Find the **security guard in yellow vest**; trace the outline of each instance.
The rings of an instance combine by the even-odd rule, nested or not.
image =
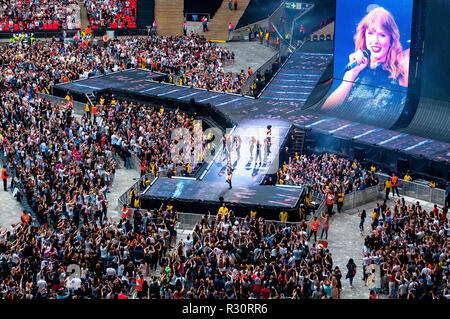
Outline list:
[[[185,174],[187,177],[190,173],[190,163],[188,162],[186,164],[185,162],[184,168]]]
[[[285,211],[281,211],[279,214],[280,221],[283,222],[287,222],[288,218],[288,213]]]
[[[344,191],[343,193],[342,188],[339,187],[337,194],[337,207],[338,213],[340,213],[342,212],[344,196]]]
[[[306,219],[306,213],[307,209],[305,204],[301,204],[299,208],[299,216],[300,220]]]
[[[391,189],[391,180],[388,178],[385,182],[384,184],[385,188],[384,186],[385,192],[385,200],[388,200],[389,198],[389,193]]]
[[[226,208],[225,204],[224,202],[220,208],[219,207],[218,214],[224,217],[228,215],[229,211],[227,207]]]
[[[406,181],[412,181],[412,177],[409,175],[409,170],[405,175],[403,179]]]

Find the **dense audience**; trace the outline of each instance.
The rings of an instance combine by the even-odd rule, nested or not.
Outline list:
[[[80,9],[77,0],[7,0],[0,3],[0,31],[35,31],[40,30],[44,31],[49,30],[67,30],[80,29]]]
[[[247,77],[245,74],[235,74],[224,72],[224,66],[235,61],[233,53],[224,48],[218,47],[197,36],[187,37],[163,37],[123,39],[111,41],[106,48],[96,40],[91,42],[83,41],[74,41],[69,43],[61,41],[34,41],[32,44],[18,41],[0,49],[0,65],[3,69],[2,76],[3,80],[14,86],[18,84],[25,89],[33,91],[47,89],[52,85],[63,82],[68,82],[76,80],[123,70],[129,67],[141,67],[156,71],[168,73],[172,79],[179,78],[179,84],[226,92],[238,92]]]
[[[297,154],[284,163],[277,173],[277,181],[279,184],[298,185],[308,185],[315,191],[325,194],[329,188],[340,188],[345,194],[355,191],[362,190],[368,187],[378,184],[378,178],[371,170],[363,168],[361,164],[356,161],[350,161],[332,154],[326,153],[322,155],[314,154],[310,156],[305,154],[299,155]]]
[[[176,83],[179,84],[218,91],[238,93],[240,89],[247,77],[247,74],[234,74],[224,71],[224,67],[234,62],[234,53],[225,48],[216,46],[198,35],[192,35],[188,37],[181,36],[169,37],[135,38],[119,42],[115,44],[114,49],[117,55],[126,65],[130,64],[131,67],[141,67],[160,72],[166,73],[177,79]]]
[[[0,49],[0,66],[2,69],[0,80],[4,88],[10,88],[18,91],[21,97],[27,94],[31,99],[31,94],[37,92],[41,92],[46,89],[49,90],[50,86],[58,83],[67,82],[92,76],[105,74],[110,72],[117,71],[124,69],[118,62],[114,62],[107,49],[93,43],[89,44],[79,41],[73,42],[69,44],[59,41],[36,41],[29,43],[18,41]]]
[[[163,134],[178,127],[189,127],[192,121],[178,111],[168,112],[164,110],[154,111],[149,107],[121,102],[104,103],[98,112],[85,114],[79,120],[73,116],[70,99],[60,107],[51,104],[48,100],[35,97],[29,100],[26,95],[19,97],[3,88],[0,114],[1,120],[0,141],[4,163],[10,172],[12,188],[20,188],[31,209],[33,221],[29,220],[25,211],[19,222],[8,229],[0,231],[0,298],[64,298],[69,295],[73,298],[112,298],[129,294],[141,270],[145,269],[147,275],[150,266],[154,269],[175,238],[176,215],[166,211],[134,212],[132,220],[122,216],[121,222],[113,223],[107,216],[108,205],[107,193],[115,172],[116,164],[114,153],[131,154],[131,150],[144,154],[156,164],[170,166],[170,146],[177,141]],[[70,271],[74,264],[82,268],[77,276],[70,276]],[[144,247],[148,265],[143,269]]]
[[[125,206],[120,221],[114,223],[108,216],[108,194],[120,156],[126,168],[130,168],[130,158],[136,155],[145,171],[155,175],[161,170],[172,170],[201,162],[206,140],[193,118],[177,110],[170,110],[102,97],[98,106],[87,106],[84,116],[74,116],[70,95],[62,105],[53,104],[35,93],[48,91],[51,85],[125,69],[130,65],[168,73],[172,78],[179,77],[180,84],[237,93],[246,76],[225,73],[223,67],[234,60],[233,54],[196,36],[186,37],[161,37],[114,40],[104,47],[95,42],[77,41],[19,42],[0,48],[0,154],[11,178],[11,189],[19,189],[30,208],[33,220],[29,221],[26,210],[19,221],[8,229],[0,229],[0,299],[127,298],[135,293],[137,298],[174,299],[269,299],[327,299],[340,297],[342,273],[334,264],[330,251],[321,245],[308,244],[308,225],[303,221],[297,225],[275,224],[253,217],[237,218],[232,211],[212,217],[206,214],[186,240],[176,245],[177,214],[170,205],[153,210],[136,210],[131,215]],[[391,298],[420,299],[450,297],[448,237],[450,230],[446,209],[427,212],[417,204],[407,206],[402,199],[391,209],[384,203],[373,209],[371,230],[365,238],[363,279],[379,293],[385,290]],[[298,154],[284,162],[277,174],[279,184],[306,185],[317,192],[326,193],[331,190],[347,193],[377,184],[377,176],[359,164],[328,154],[307,156]],[[171,136],[177,128],[186,129],[192,142],[200,132],[202,148],[176,151],[184,136]],[[126,1],[116,5],[122,9],[132,6],[132,2]],[[93,14],[98,18],[108,21],[100,7],[100,11]],[[378,279],[375,265],[382,269]],[[18,16],[18,10],[12,9],[12,17]],[[183,155],[182,162],[173,156]]]
[[[262,299],[275,298],[284,299],[288,298],[297,299],[311,298],[318,299],[332,298],[332,289],[334,284],[334,295],[338,297],[342,275],[338,267],[333,267],[333,259],[330,252],[321,246],[309,245],[306,239],[306,222],[299,226],[292,226],[268,224],[261,218],[236,218],[231,211],[229,215],[217,215],[215,220],[205,215],[201,222],[197,223],[192,234],[175,248],[170,257],[163,262],[164,281],[154,278],[150,284],[150,288],[144,296],[149,298],[200,299]]]
[[[108,299],[127,298],[135,284],[136,279],[156,269],[173,242],[176,235],[174,228],[177,222],[177,215],[163,209],[147,212],[135,212],[133,222],[124,218],[116,224],[108,219],[100,224],[88,219],[78,228],[71,218],[59,220],[53,229],[44,224],[38,227],[17,225],[13,230],[0,230],[0,299]]]
[[[419,203],[406,205],[404,198],[396,199],[395,206],[389,207],[385,202],[378,204],[371,214],[372,221],[370,229],[365,237],[363,264],[364,273],[363,277],[367,285],[378,293],[386,293],[390,298],[409,299],[423,299],[450,298],[450,271],[449,267],[450,259],[448,243],[450,232],[450,223],[447,217],[447,208],[440,208],[435,204],[433,210],[429,211],[424,210]]]
[[[137,16],[136,12],[137,8],[137,0],[85,0],[84,2],[90,22],[90,24],[93,29],[100,28],[137,28],[136,21]]]

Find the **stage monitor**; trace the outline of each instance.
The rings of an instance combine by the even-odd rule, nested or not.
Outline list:
[[[333,83],[329,94],[321,108],[321,112],[355,121],[389,128],[399,119],[405,106],[408,86],[413,0],[337,0],[336,9]]]

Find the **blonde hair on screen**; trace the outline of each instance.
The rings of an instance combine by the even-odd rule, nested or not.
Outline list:
[[[383,65],[383,69],[390,72],[389,78],[396,79],[399,75],[406,76],[408,71],[400,64],[400,55],[402,51],[402,46],[399,40],[400,36],[398,27],[391,13],[382,7],[377,7],[369,12],[358,24],[356,33],[354,37],[355,45],[355,51],[367,49],[366,44],[366,30],[373,30],[377,27],[381,27],[390,37],[390,47],[384,64]]]

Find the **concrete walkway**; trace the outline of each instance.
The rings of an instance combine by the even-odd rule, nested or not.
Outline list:
[[[113,183],[107,194],[107,199],[109,204],[108,211],[108,217],[111,218],[115,222],[120,221],[122,211],[122,207],[118,207],[118,198],[139,179],[140,175],[138,168],[129,169],[121,168],[115,170],[116,171]]]
[[[0,199],[0,227],[10,230],[11,224],[15,224],[20,222],[20,217],[22,213],[23,209],[21,205],[12,195],[12,191],[5,192],[3,189],[3,182],[1,182]],[[8,178],[8,187],[11,182]]]
[[[362,278],[362,263],[364,239],[359,230],[360,217],[357,217],[358,209],[362,210],[365,209],[368,216],[365,221],[364,228],[366,234],[370,231],[371,217],[371,213],[377,202],[382,202],[382,200],[378,200],[353,209],[350,209],[340,214],[336,214],[331,218],[328,236],[328,247],[332,254],[334,266],[339,266],[343,276],[341,280],[343,289],[341,293],[341,299],[368,299],[369,293],[368,287],[364,285]],[[351,257],[357,266],[357,272],[353,282],[353,288],[350,288],[349,281],[344,278],[347,272],[346,264]],[[422,207],[427,211],[432,210],[433,204],[423,201],[419,201]],[[404,196],[407,204],[416,203],[416,199]],[[394,207],[394,202],[391,198],[387,203],[390,207]],[[387,299],[386,295],[380,294],[379,299]],[[320,234],[318,234],[318,239],[320,238]],[[313,239],[309,241],[312,243]]]
[[[245,41],[241,42],[237,42],[217,43],[218,47],[222,46],[234,52],[235,54],[235,63],[225,68],[225,71],[228,72],[239,73],[242,69],[247,75],[248,67],[250,66],[254,72],[263,65],[278,52],[271,47],[259,44],[259,42],[252,42]]]

